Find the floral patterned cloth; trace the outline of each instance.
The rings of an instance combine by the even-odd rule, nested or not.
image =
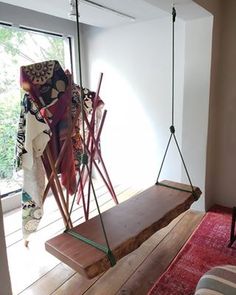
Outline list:
[[[22,227],[24,239],[28,239],[29,235],[36,230],[42,215],[42,200],[45,184],[45,172],[42,163],[41,156],[50,138],[50,129],[48,125],[44,120],[33,101],[31,100],[29,95],[25,93],[21,105],[21,110],[18,130],[16,152],[16,169],[18,170],[23,169],[22,207]]]
[[[41,114],[51,129],[51,138],[49,143],[49,147],[54,161],[57,159],[67,135],[68,128],[71,122],[71,115],[70,111],[71,101],[71,89],[70,80],[60,65],[58,61],[52,60],[21,67],[21,87],[30,94],[31,99],[35,102],[39,109]],[[57,172],[61,174],[61,182],[67,189],[70,194],[74,194],[76,187],[76,174],[73,156],[73,151],[72,142],[68,141],[60,166]],[[51,168],[45,161],[45,167],[47,170],[47,174],[51,175]]]
[[[45,168],[48,176],[51,174],[51,169],[46,157],[44,157],[44,152],[47,145],[50,149],[54,162],[57,159],[64,142],[67,136],[69,126],[74,118],[76,113],[81,106],[80,101],[80,87],[71,81],[71,76],[68,72],[64,72],[57,60],[52,60],[21,67],[21,87],[26,92],[23,98],[20,118],[17,138],[16,159],[16,170],[23,169],[22,210],[23,234],[24,238],[28,239],[29,235],[36,230],[43,214],[43,203],[42,198],[45,186]],[[76,187],[76,171],[80,165],[83,150],[82,139],[82,116],[79,116],[78,121],[73,131],[71,139],[68,141],[65,152],[57,172],[61,174],[61,182],[67,189],[70,194],[74,194]],[[99,97],[94,105],[96,93],[84,88],[84,105],[85,115],[88,117],[92,115],[95,107],[96,111],[95,115],[95,130],[99,123],[101,111],[103,103]],[[87,142],[89,130],[85,130],[85,142]],[[41,155],[44,161],[42,163]]]

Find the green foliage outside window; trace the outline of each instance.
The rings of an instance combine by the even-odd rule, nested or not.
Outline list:
[[[14,165],[14,159],[16,140],[16,134],[18,127],[18,122],[20,111],[20,102],[22,94],[21,94],[19,82],[19,72],[20,66],[52,59],[57,59],[64,68],[64,43],[62,38],[46,35],[0,26],[0,66],[1,70],[0,81],[0,178],[11,178],[13,173]]]
[[[0,178],[8,178],[12,176],[14,161],[14,155],[16,140],[16,135],[20,108],[19,104],[19,100],[16,100],[14,96],[10,96],[8,100],[4,101],[0,98]]]

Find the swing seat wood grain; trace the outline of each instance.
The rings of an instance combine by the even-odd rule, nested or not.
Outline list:
[[[117,261],[137,248],[154,233],[167,225],[180,214],[190,208],[191,205],[201,194],[200,188],[194,187],[195,197],[191,193],[178,190],[159,185],[154,185],[144,191],[124,202],[102,213],[102,215],[111,249]],[[110,262],[106,254],[66,233],[62,233],[46,242],[45,246],[47,251],[69,266],[76,271],[90,279],[107,270],[111,267]],[[73,230],[87,238],[101,244],[106,245],[100,222],[99,215],[73,228]],[[191,191],[191,186],[169,181],[164,181],[161,183],[171,186],[182,189]]]

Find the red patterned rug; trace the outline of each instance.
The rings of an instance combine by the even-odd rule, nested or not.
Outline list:
[[[202,275],[211,268],[218,265],[227,264],[236,265],[236,243],[230,248],[226,247],[229,241],[231,222],[231,210],[224,207],[216,206],[207,213],[198,227],[182,249],[166,271],[158,280],[149,292],[148,295],[186,295],[194,294],[197,283]]]

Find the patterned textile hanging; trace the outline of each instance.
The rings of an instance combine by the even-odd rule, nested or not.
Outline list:
[[[22,226],[24,239],[28,238],[31,232],[36,230],[43,213],[42,210],[42,199],[45,183],[45,174],[41,157],[46,146],[50,139],[50,129],[38,110],[34,102],[30,100],[28,94],[25,94],[21,103],[21,110],[17,136],[16,155],[16,171],[23,169],[22,207]]]
[[[70,80],[70,73],[62,69],[58,61],[52,60],[21,67],[21,87],[25,92],[23,96],[17,137],[16,158],[16,170],[23,169],[22,208],[22,219],[23,237],[27,240],[32,232],[36,231],[43,214],[43,198],[45,187],[45,171],[48,176],[53,172],[44,149],[48,146],[54,162],[56,162],[61,149],[66,139],[68,130],[80,106],[80,87]],[[69,194],[74,194],[76,190],[76,170],[78,170],[81,163],[81,156],[83,152],[83,139],[80,131],[82,124],[80,115],[72,132],[71,138],[67,143],[63,158],[57,170],[61,178],[61,183],[66,189]],[[84,108],[85,114],[89,117],[93,112],[95,93],[87,89],[83,89],[84,93]],[[98,124],[103,103],[99,98],[99,105],[96,105],[96,124]],[[88,129],[85,133],[85,141],[87,141],[88,135]]]

